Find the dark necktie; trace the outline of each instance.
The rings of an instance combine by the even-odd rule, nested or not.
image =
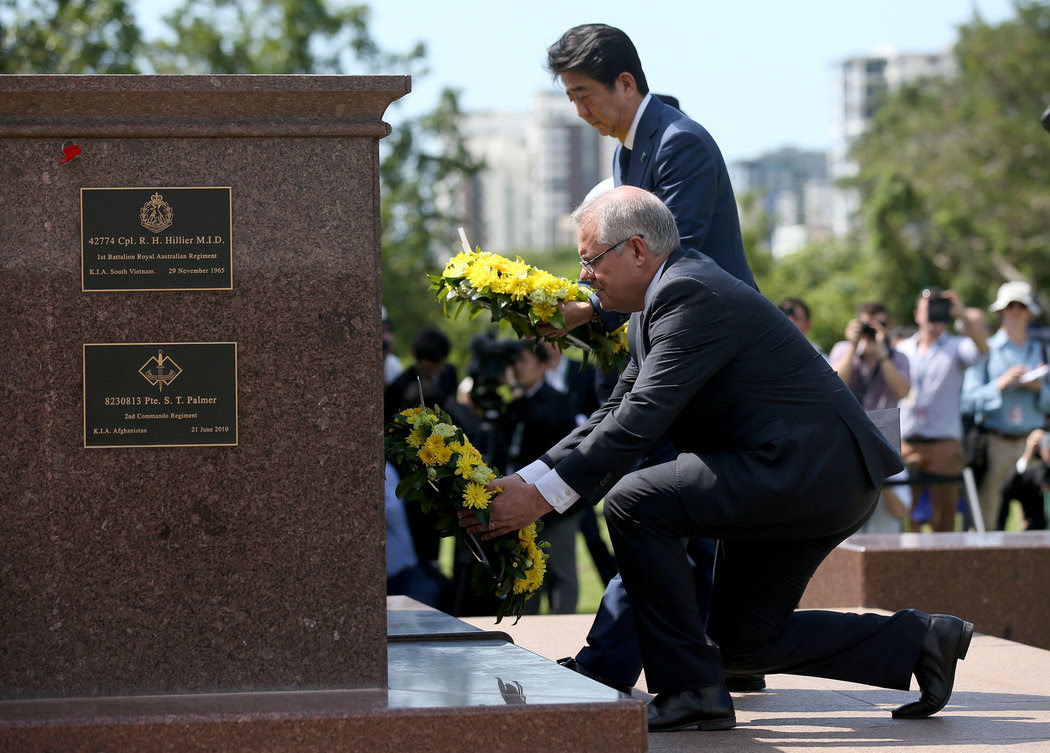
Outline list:
[[[621,147],[619,157],[620,185],[626,184],[628,169],[631,157],[632,150],[625,147]]]

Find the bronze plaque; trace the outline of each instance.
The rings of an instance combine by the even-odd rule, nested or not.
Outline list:
[[[84,446],[88,448],[156,446],[232,446],[238,443],[237,410],[237,343],[85,344],[83,350],[84,396]]]
[[[81,188],[82,286],[83,291],[137,291],[232,290],[232,199],[230,187],[159,188]]]

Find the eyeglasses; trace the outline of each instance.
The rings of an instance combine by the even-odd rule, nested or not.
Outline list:
[[[601,258],[603,256],[629,240],[636,235],[631,235],[616,243],[592,258],[588,260],[580,260],[581,267],[594,275],[594,266]],[[644,235],[640,234],[636,234],[640,239],[644,239]]]

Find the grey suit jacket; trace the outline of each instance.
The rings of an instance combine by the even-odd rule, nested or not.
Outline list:
[[[680,475],[695,487],[695,503],[704,506],[704,523],[716,530],[750,526],[758,519],[778,536],[836,533],[855,521],[872,499],[856,499],[842,493],[860,478],[867,490],[880,487],[885,478],[903,468],[899,455],[885,440],[848,389],[786,316],[755,290],[731,276],[705,256],[681,248],[671,254],[646,310],[632,315],[628,328],[632,358],[605,407],[541,458],[584,498],[595,503],[640,459],[650,445],[666,433],[685,457]]]

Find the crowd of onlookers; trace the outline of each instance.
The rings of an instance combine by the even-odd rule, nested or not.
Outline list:
[[[863,302],[844,328],[842,337],[826,355],[815,345],[815,357],[823,357],[867,411],[899,408],[900,447],[907,469],[886,481],[878,507],[860,533],[979,530],[1046,527],[1050,457],[1050,432],[1044,431],[1050,411],[1046,345],[1031,334],[1031,324],[1042,313],[1027,282],[1003,283],[989,312],[966,307],[954,290],[923,289],[914,308],[914,322],[895,326],[884,303]],[[390,324],[384,315],[385,416],[422,402],[443,407],[501,473],[511,473],[533,461],[601,405],[603,377],[543,342],[510,342],[488,337],[475,338],[465,378],[449,360],[451,342],[437,327],[426,327],[415,335],[407,368],[393,352]],[[448,579],[437,568],[438,542],[433,526],[413,503],[396,498],[396,471],[388,466],[388,540],[388,572],[394,593],[405,593],[459,615],[491,613],[491,604],[479,603],[466,585],[470,555],[457,555],[454,576]],[[615,574],[615,561],[600,535],[593,508],[584,504],[566,514],[547,515],[544,538],[552,543],[544,593],[552,613],[574,613],[577,600],[576,532],[582,531],[603,583]],[[809,332],[809,309],[800,298],[788,298],[779,307],[803,333]],[[529,602],[537,610],[540,598]]]
[[[913,313],[915,326],[895,327],[884,304],[875,302],[861,304],[826,359],[867,411],[898,407],[900,414],[901,452],[908,469],[887,481],[880,505],[862,532],[875,533],[1003,529],[1013,511],[1019,528],[1040,529],[1046,528],[1046,482],[1050,437],[1044,434],[1050,407],[1050,389],[1045,378],[1047,360],[1046,345],[1032,335],[1031,324],[1042,313],[1028,282],[1012,281],[1001,285],[989,313],[965,306],[955,291],[927,288],[919,296]],[[780,307],[804,333],[808,330],[809,311],[800,299],[786,299]]]

